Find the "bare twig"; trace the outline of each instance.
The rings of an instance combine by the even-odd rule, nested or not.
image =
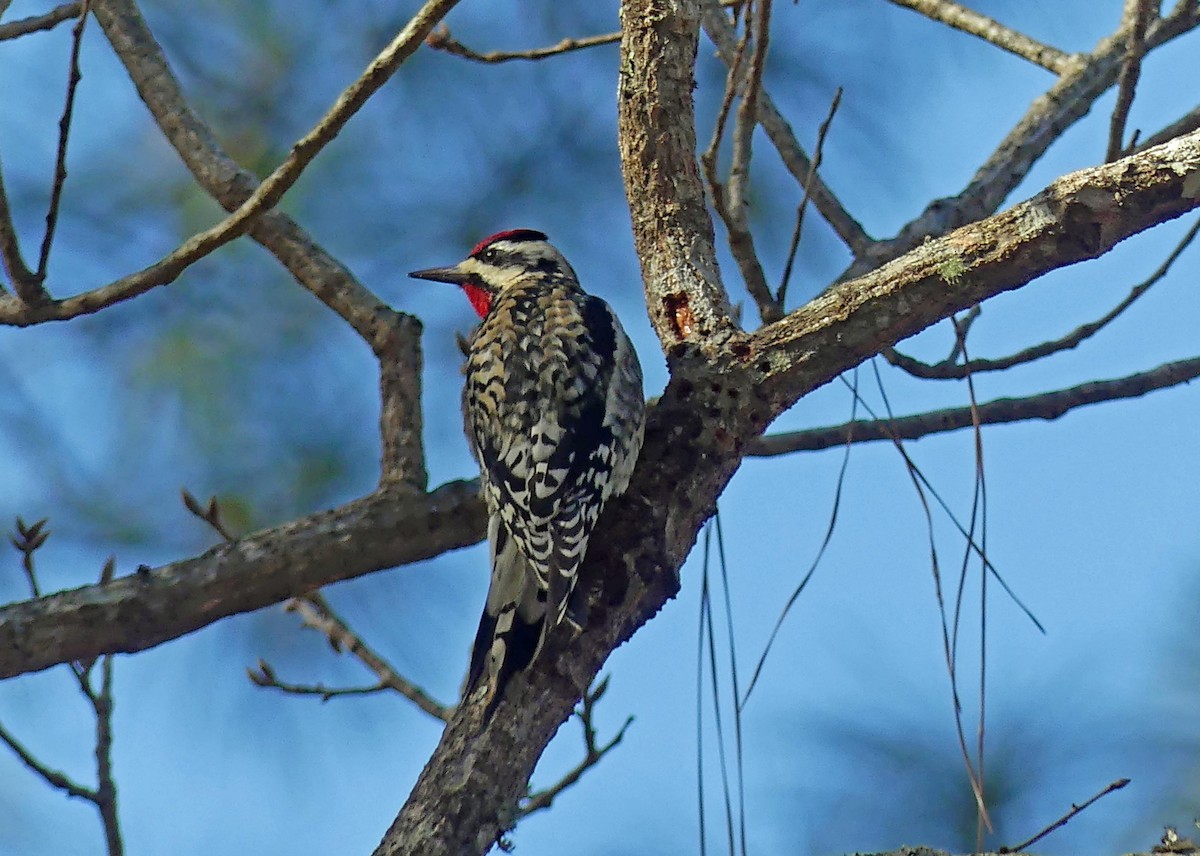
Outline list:
[[[43,518],[30,525],[25,524],[19,516],[15,521],[16,534],[10,537],[10,542],[15,549],[22,554],[22,565],[32,596],[36,598],[41,596],[34,561],[34,553],[44,545],[50,534],[49,530],[44,528],[48,519]]]
[[[72,45],[70,53],[67,89],[63,112],[59,122],[59,132],[53,181],[49,205],[45,220],[46,226],[40,250],[36,276],[37,292],[20,296],[28,304],[48,301],[49,297],[44,287],[50,253],[57,224],[62,193],[67,175],[66,159],[68,142],[77,88],[82,76],[80,68],[80,51],[91,0],[84,0],[80,5],[79,16],[72,32]]]
[[[0,24],[0,41],[16,38],[36,32],[48,30],[67,20],[79,17],[82,3],[77,1],[64,3],[43,14],[29,17],[8,23]]]
[[[535,61],[562,54],[605,44],[614,44],[620,41],[621,32],[615,32],[580,38],[565,38],[552,46],[512,52],[494,51],[483,53],[475,51],[453,38],[448,27],[442,25],[429,34],[425,41],[429,47],[477,62],[491,64],[519,60]]]
[[[628,717],[612,739],[602,745],[597,744],[593,717],[595,705],[607,690],[609,678],[605,677],[594,688],[585,693],[580,706],[576,711],[582,726],[585,752],[584,758],[553,786],[530,794],[518,807],[518,818],[524,818],[537,811],[549,808],[558,795],[576,783],[585,772],[596,765],[607,753],[620,744],[627,730],[635,719],[632,715]]]
[[[63,773],[51,769],[43,764],[0,723],[0,739],[14,752],[24,765],[54,788],[61,790],[71,796],[95,802],[97,792],[77,783]]]
[[[336,136],[349,120],[421,44],[424,37],[459,0],[428,0],[425,4],[351,85],[338,98],[333,105],[308,133],[294,144],[285,160],[227,217],[212,227],[194,235],[162,259],[146,268],[107,285],[64,300],[51,302],[39,307],[0,306],[0,322],[21,326],[52,320],[63,320],[97,311],[173,281],[191,264],[247,232],[260,214],[273,208],[320,151]],[[97,14],[117,5],[113,0],[96,0]]]
[[[1004,357],[992,359],[977,359],[959,363],[961,337],[956,337],[955,347],[946,360],[933,364],[922,362],[891,348],[885,349],[882,353],[889,362],[913,376],[925,379],[960,379],[974,373],[1003,370],[1074,348],[1112,322],[1150,288],[1166,276],[1175,262],[1200,233],[1200,220],[1197,220],[1160,266],[1148,278],[1134,286],[1127,296],[1102,317],[1082,325],[1060,338],[1040,343]]]
[[[1056,74],[1062,74],[1067,70],[1072,59],[1070,55],[1054,47],[1041,43],[986,16],[950,0],[889,0],[894,4],[917,12],[929,18],[979,38]]]
[[[1078,814],[1089,807],[1103,797],[1115,791],[1122,789],[1130,783],[1130,779],[1123,778],[1113,782],[1080,805],[1072,805],[1071,810],[1058,820],[1038,833],[1033,837],[1013,847],[1000,847],[998,852],[1003,854],[1023,851],[1052,832],[1065,825]]]
[[[113,774],[111,756],[113,737],[112,727],[113,693],[113,666],[111,654],[102,657],[101,689],[97,692],[91,682],[91,670],[95,662],[67,664],[84,698],[89,702],[96,720],[94,753],[98,783],[95,789],[81,785],[63,773],[51,769],[41,762],[0,723],[0,740],[7,745],[29,769],[50,785],[72,796],[84,799],[96,806],[101,818],[109,856],[122,856],[123,851],[117,807],[117,788]],[[33,552],[44,543],[50,533],[42,529],[45,519],[29,527],[17,519],[18,538],[13,538],[12,543],[24,556],[24,565],[30,586],[36,596],[40,588],[32,560]],[[110,557],[103,565],[100,575],[101,583],[109,582],[116,560]]]
[[[393,690],[408,699],[429,715],[446,722],[455,708],[451,705],[444,705],[436,701],[425,691],[399,674],[387,660],[371,648],[332,608],[320,593],[317,592],[290,600],[284,608],[301,616],[302,626],[315,630],[325,636],[334,650],[339,653],[351,653],[378,678],[378,687]],[[335,694],[348,694],[356,691],[343,691]],[[358,693],[374,691],[361,689]]]
[[[181,491],[181,498],[186,509],[195,516],[209,525],[228,543],[236,540],[225,525],[222,519],[219,505],[216,495],[212,496],[207,504],[202,507],[198,500],[184,487]]]
[[[792,130],[764,89],[757,96],[758,120],[779,154],[785,166],[801,187],[810,184],[809,197],[816,208],[856,257],[864,254],[874,241],[856,219],[851,216],[818,174],[809,183],[808,178],[811,171],[810,159],[799,144]],[[720,59],[729,67],[738,61],[738,39],[733,25],[717,3],[712,0],[703,0],[702,5],[702,23],[705,31],[716,47]]]
[[[746,5],[745,29],[738,43],[734,60],[730,65],[723,99],[709,146],[700,158],[714,208],[725,225],[730,249],[739,268],[748,292],[754,300],[764,324],[782,318],[782,312],[775,302],[759,260],[748,224],[746,194],[751,154],[751,141],[756,122],[755,104],[761,84],[763,39],[769,22],[769,3],[755,13],[761,1]],[[740,88],[742,96],[732,134],[731,161],[727,183],[720,180],[718,165],[719,151],[734,97]],[[743,70],[746,53],[752,43],[749,65]]]
[[[260,687],[276,689],[286,694],[306,696],[318,696],[323,703],[339,697],[371,695],[387,691],[391,689],[381,683],[360,687],[333,688],[320,684],[302,684],[283,681],[278,678],[273,668],[264,660],[260,658],[255,668],[247,668],[247,676],[251,682]]]
[[[1074,409],[1096,403],[1136,397],[1189,382],[1200,376],[1200,357],[1163,364],[1153,369],[1116,379],[1090,382],[1073,387],[1020,398],[1004,398],[977,405],[980,424],[1000,424],[1038,419],[1054,420]],[[910,440],[972,426],[971,407],[961,407],[884,420],[862,420],[836,426],[767,435],[751,442],[747,454],[752,457],[767,457],[801,451],[816,451],[844,445],[848,434],[851,442],[858,443],[898,438]]]
[[[797,209],[796,220],[788,252],[785,266],[775,300],[780,310],[784,309],[787,289],[790,282],[791,275],[802,232],[804,216],[817,170],[822,160],[826,137],[841,100],[843,89],[839,86],[835,92],[825,119],[819,127],[814,153],[804,185],[802,199]]]
[[[1131,144],[1125,154],[1135,154],[1200,128],[1200,105],[1174,122],[1152,135],[1135,144]]]
[[[1118,79],[1118,90],[1116,104],[1110,120],[1110,128],[1105,160],[1111,162],[1121,157],[1124,146],[1125,130],[1140,74],[1141,63],[1145,50],[1145,35],[1149,20],[1159,3],[1154,0],[1126,0],[1122,26],[1128,33],[1125,57]]]
[[[20,251],[20,247],[12,217],[3,180],[3,170],[0,164],[0,260],[3,264],[4,269],[18,296],[27,292],[36,293],[40,288],[35,275],[26,265]],[[5,290],[0,282],[0,295],[5,295]]]

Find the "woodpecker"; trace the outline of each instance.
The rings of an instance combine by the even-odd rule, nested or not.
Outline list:
[[[458,265],[412,272],[411,277],[459,285],[482,321],[467,340],[463,409],[466,437],[481,470],[482,491],[488,510],[491,583],[472,652],[463,698],[483,692],[487,718],[510,677],[533,663],[551,630],[565,621],[580,630],[586,609],[571,599],[592,530],[606,502],[627,488],[643,441],[645,411],[641,367],[627,334],[608,303],[583,291],[572,267],[541,231],[514,228],[485,238]]]

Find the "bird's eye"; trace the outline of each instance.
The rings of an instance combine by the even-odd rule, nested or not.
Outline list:
[[[481,257],[481,261],[491,264],[496,262],[497,258],[497,253],[495,249],[489,248],[482,253]]]

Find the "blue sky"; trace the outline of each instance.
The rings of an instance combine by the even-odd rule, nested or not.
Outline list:
[[[368,351],[253,248],[239,243],[197,266],[176,284],[90,319],[0,335],[0,521],[50,516],[54,536],[39,557],[46,589],[84,585],[114,551],[121,571],[195,554],[212,540],[177,504],[178,487],[237,498],[250,524],[266,525],[370,491],[377,452],[374,369]],[[1165,823],[1190,824],[1200,736],[1184,712],[1195,709],[1194,650],[1184,635],[1200,591],[1195,389],[1184,387],[1036,423],[987,428],[988,555],[1048,630],[1043,637],[993,585],[988,607],[988,768],[998,776],[997,843],[1015,843],[1122,775],[1134,781],[1039,846],[1047,854],[1149,849]],[[458,259],[478,236],[511,225],[546,229],[591,289],[616,305],[641,352],[650,396],[666,383],[665,366],[643,310],[615,148],[615,47],[543,63],[481,68],[426,51],[416,57],[313,166],[284,204],[377,294],[425,320],[425,415],[431,484],[472,474],[461,432],[454,334],[472,323],[468,304],[402,272]],[[961,849],[969,800],[956,743],[921,508],[895,449],[877,443],[852,450],[836,533],[816,575],[783,627],[743,721],[749,851],[823,854],[921,843]],[[311,702],[257,690],[243,671],[264,655],[291,679],[357,684],[364,673],[276,609],[233,619],[117,663],[116,764],[127,853],[368,852],[380,839],[436,742],[439,724],[393,697]],[[803,140],[812,140],[836,85],[847,90],[826,147],[825,178],[874,236],[889,236],[934,197],[955,194],[1035,96],[1053,83],[1049,74],[881,1],[777,4],[767,85]],[[601,738],[635,715],[624,743],[554,805],[517,829],[518,853],[670,854],[696,851],[696,670],[701,554],[684,567],[682,594],[610,659],[611,689],[599,708]],[[354,26],[330,35],[310,23],[324,12],[214,1],[146,3],[146,14],[226,145],[269,162],[311,124],[415,4],[366,6]],[[57,295],[85,289],[152,261],[216,213],[190,190],[94,25],[89,25],[67,197],[49,283]],[[842,453],[834,450],[745,463],[720,501],[742,682],[827,527]],[[460,681],[486,583],[486,550],[478,547],[334,587],[327,595],[406,674],[449,702]],[[1159,264],[1191,223],[1188,217],[987,304],[970,337],[973,355],[998,355],[1061,334],[1103,313]],[[982,401],[1115,377],[1196,353],[1196,250],[1121,319],[1083,347],[1030,367],[976,379]],[[0,153],[26,246],[37,240],[70,39],[63,29],[0,46]],[[92,854],[103,848],[93,809],[52,791],[0,751],[0,854]],[[0,684],[0,719],[50,765],[91,782],[88,712],[62,669]],[[527,46],[615,28],[615,7],[544,9],[526,22],[516,2],[458,8],[449,19],[456,37],[481,49]],[[977,7],[1065,50],[1088,50],[1117,23],[1120,3],[983,3]],[[1191,108],[1195,35],[1150,57],[1130,124],[1149,133]],[[769,278],[781,271],[796,190],[762,137],[756,139],[755,224]],[[913,442],[908,450],[960,518],[968,517],[974,469],[972,438],[964,432]],[[1056,176],[1102,159],[1111,92],[1037,166],[1010,201],[1026,198]],[[811,297],[848,262],[811,211],[792,295]],[[898,414],[967,403],[965,386],[914,381],[884,368],[888,395]],[[839,423],[851,412],[848,391],[836,382],[801,401],[775,430]],[[723,847],[723,818],[710,716],[705,738],[708,844]],[[581,741],[571,722],[546,753],[535,786],[577,762]],[[697,93],[703,140],[720,95],[720,75],[703,43]],[[977,659],[978,575],[972,564],[962,662]],[[938,360],[951,344],[944,324],[902,345],[906,352]],[[940,513],[935,524],[942,566],[955,575],[963,544]],[[23,596],[16,553],[0,562],[0,601]],[[968,730],[975,712],[970,665],[964,665]],[[745,300],[728,257],[721,266],[735,300]],[[6,21],[43,7],[16,0]],[[863,394],[878,407],[869,369],[862,371]]]

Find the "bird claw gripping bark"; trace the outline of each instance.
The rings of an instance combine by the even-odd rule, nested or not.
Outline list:
[[[411,276],[459,285],[483,321],[467,341],[463,411],[468,444],[480,466],[482,492],[488,507],[491,581],[472,654],[463,698],[483,693],[487,720],[511,677],[534,662],[553,628],[565,623],[581,630],[587,619],[587,600],[574,590],[591,532],[606,501],[626,490],[642,444],[645,414],[640,363],[625,331],[608,303],[583,291],[572,268],[541,232],[518,228],[482,240],[463,261],[454,266],[413,272]]]

